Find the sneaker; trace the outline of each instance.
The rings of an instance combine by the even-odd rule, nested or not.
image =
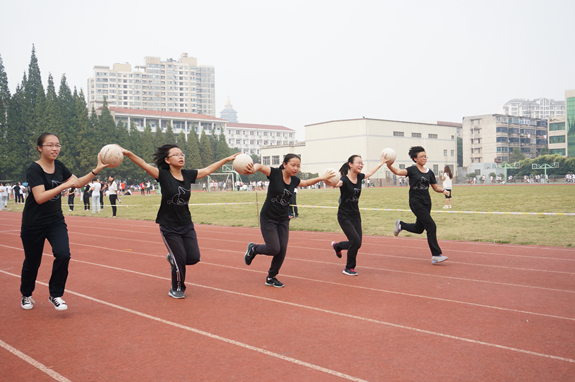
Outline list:
[[[401,222],[400,220],[396,220],[395,224],[395,228],[393,234],[397,237],[402,230],[401,226]]]
[[[283,288],[284,286],[284,284],[282,283],[274,277],[267,277],[264,285],[271,286],[278,288]]]
[[[288,219],[292,219],[295,217],[292,215],[287,216],[290,218]]]
[[[167,261],[169,262],[171,266],[173,265],[172,260],[172,256],[169,252],[166,256]]]
[[[351,276],[356,276],[359,274],[353,269],[349,269],[347,268],[343,270],[343,274]]]
[[[33,305],[35,302],[30,295],[30,297],[28,297],[22,296],[21,303],[21,307],[26,310],[29,310],[33,308]]]
[[[249,266],[252,262],[256,254],[254,252],[254,244],[250,242],[247,247],[247,249],[244,258],[245,263]]]
[[[68,308],[64,300],[60,297],[54,297],[50,296],[49,299],[49,300],[54,306],[56,310],[62,311],[67,309]]]
[[[335,247],[336,247],[337,244],[334,240],[333,242],[332,240],[331,245],[334,250],[337,257],[340,258],[342,257],[342,253],[341,251],[337,251]]]
[[[445,209],[450,208],[448,207],[450,206],[446,205],[442,208]]]
[[[447,260],[448,258],[448,257],[441,255],[439,256],[432,256],[431,264],[437,264]]]
[[[174,291],[172,287],[169,292],[169,296],[175,299],[181,299],[186,298],[186,297],[183,291],[177,291],[179,290]]]

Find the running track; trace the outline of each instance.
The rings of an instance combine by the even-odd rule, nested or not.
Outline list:
[[[70,308],[58,313],[47,300],[52,257],[48,243],[34,294],[35,308],[27,312],[20,307],[19,279],[23,253],[19,235],[20,213],[0,212],[0,381],[455,381],[573,381],[575,377],[575,249],[494,244],[474,242],[439,241],[449,261],[432,267],[425,238],[365,237],[358,259],[359,278],[342,275],[344,261],[335,257],[329,242],[344,239],[342,234],[292,231],[286,260],[278,278],[287,286],[281,290],[263,285],[270,258],[258,255],[248,268],[242,259],[248,241],[262,242],[259,229],[196,225],[203,261],[188,269],[187,299],[177,300],[168,297],[170,273],[158,227],[154,222],[67,216],[72,255],[65,299]]]

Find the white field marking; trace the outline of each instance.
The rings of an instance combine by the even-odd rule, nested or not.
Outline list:
[[[515,352],[556,360],[575,363],[575,359],[568,358],[535,352],[527,350],[481,341],[466,338],[393,323],[357,316],[290,302],[238,292],[192,283],[189,285],[250,298],[296,307],[342,317],[349,318],[411,331],[418,333],[461,341],[473,344],[482,345]],[[114,304],[72,291],[67,290],[66,292],[72,294],[137,315],[170,325],[225,342],[236,345],[274,357],[278,358],[314,369],[330,373],[334,371],[324,368],[275,353],[236,341],[156,317]],[[130,270],[93,263],[82,262],[88,264],[93,265],[160,279],[169,280],[168,278],[161,277]],[[12,276],[19,277],[21,276],[0,270],[0,272]],[[49,284],[37,281],[38,284],[47,286]],[[346,376],[344,374],[337,376]],[[360,381],[359,379],[351,379]]]
[[[314,370],[352,381],[361,382],[368,382],[368,381],[349,375],[290,357],[241,342],[214,334],[188,326],[154,316],[112,303],[66,289],[66,293],[75,295],[88,300],[95,302],[129,313],[180,329],[183,329],[209,338],[256,352]],[[0,272],[16,277],[20,276],[0,270]],[[36,281],[37,283],[48,287],[47,283]],[[131,272],[149,277],[150,275],[137,272]],[[114,268],[123,271],[128,271],[120,268]],[[106,267],[110,269],[115,267]]]
[[[62,382],[71,382],[71,381],[32,358],[13,347],[4,342],[5,341],[0,340],[0,346],[21,359],[33,366],[37,368],[57,381]]]

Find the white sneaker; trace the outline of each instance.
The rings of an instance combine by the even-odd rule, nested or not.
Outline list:
[[[447,260],[448,258],[448,257],[441,255],[439,256],[432,256],[431,264],[437,264]]]
[[[450,208],[448,207],[450,206],[446,205],[442,208],[445,209]]]
[[[60,297],[56,297],[54,298],[50,296],[49,299],[49,300],[54,306],[56,310],[62,311],[67,309],[67,306],[64,300]]]
[[[395,227],[393,234],[397,237],[402,230],[401,226],[401,222],[400,220],[396,220]]]
[[[31,295],[30,297],[22,296],[21,303],[21,307],[26,310],[29,310],[33,308],[33,304],[36,302],[32,299]]]

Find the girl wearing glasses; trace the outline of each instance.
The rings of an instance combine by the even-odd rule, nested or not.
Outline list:
[[[425,230],[427,233],[428,244],[432,254],[431,264],[436,264],[441,263],[449,258],[443,255],[436,238],[436,225],[430,214],[432,204],[428,189],[431,186],[435,192],[442,193],[449,196],[449,191],[445,190],[437,185],[437,182],[433,171],[425,166],[428,159],[424,148],[420,146],[415,146],[410,148],[408,155],[416,164],[405,169],[398,169],[392,166],[392,163],[387,162],[387,167],[395,174],[399,176],[407,176],[409,180],[409,203],[411,210],[417,218],[415,223],[405,223],[397,219],[393,235],[398,236],[401,231],[405,230],[412,233],[421,234]]]
[[[21,307],[27,310],[32,309],[35,302],[32,298],[39,267],[41,262],[44,244],[47,239],[51,245],[54,257],[52,272],[49,282],[49,300],[57,310],[67,310],[67,305],[62,298],[68,274],[68,267],[70,259],[70,252],[68,232],[61,207],[61,199],[62,191],[74,187],[82,187],[94,178],[99,171],[107,166],[102,163],[99,154],[97,167],[83,177],[79,179],[68,170],[64,164],[57,159],[61,146],[57,135],[50,133],[42,133],[37,140],[37,149],[40,154],[40,159],[30,165],[26,171],[26,178],[31,192],[26,199],[22,216],[21,237],[25,254],[25,258],[22,269],[20,290],[22,294]]]
[[[202,169],[193,169],[189,170],[183,169],[185,162],[185,155],[176,144],[165,144],[157,149],[153,156],[156,167],[149,164],[128,150],[122,149],[123,154],[144,170],[161,184],[161,202],[156,221],[159,225],[161,236],[168,250],[167,260],[171,264],[172,286],[168,294],[173,298],[178,299],[185,298],[185,289],[186,265],[192,265],[200,262],[200,253],[196,234],[188,206],[192,184],[198,179],[208,176],[228,162],[233,160],[239,153],[220,160]]]

